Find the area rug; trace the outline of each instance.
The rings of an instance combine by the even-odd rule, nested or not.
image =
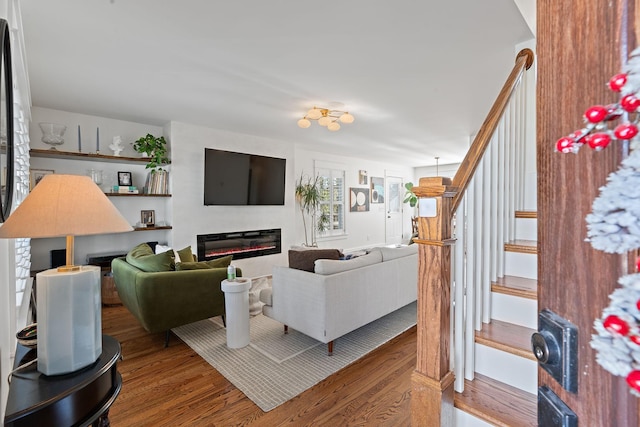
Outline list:
[[[250,319],[250,345],[239,349],[231,349],[226,347],[226,331],[218,318],[200,321],[173,329],[172,331],[265,412],[269,411],[296,396],[341,369],[349,365],[416,324],[416,304],[412,303],[390,314],[335,340],[333,356],[328,357],[326,345],[290,328],[288,335],[283,334],[283,324],[260,314]]]

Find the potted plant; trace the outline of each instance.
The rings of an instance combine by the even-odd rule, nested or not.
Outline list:
[[[151,169],[152,171],[163,170],[160,166],[169,164],[170,160],[167,155],[166,142],[165,138],[163,136],[159,137],[155,137],[149,133],[146,136],[140,138],[134,142],[133,147],[135,151],[143,154],[143,156],[148,157],[149,161],[146,166],[147,169]]]
[[[414,186],[412,182],[405,183],[405,197],[402,203],[409,203],[410,207],[414,208],[418,205],[419,199],[412,190]],[[416,237],[418,232],[417,225],[417,217],[413,214],[411,219],[412,223],[412,234]]]
[[[295,197],[301,211],[305,236],[305,246],[315,246],[317,245],[315,238],[315,231],[322,232],[328,229],[330,221],[329,213],[320,210],[320,205],[323,198],[321,184],[321,179],[318,175],[314,178],[301,174],[300,178],[296,181],[295,190]],[[307,215],[312,220],[317,216],[316,226],[312,230],[311,237],[312,243],[309,245],[307,229]]]

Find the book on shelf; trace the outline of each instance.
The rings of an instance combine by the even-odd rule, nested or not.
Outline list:
[[[119,186],[117,185],[112,187],[112,192],[115,193],[136,194],[140,193],[139,192],[136,186]]]
[[[156,171],[154,172],[149,172],[146,179],[145,188],[147,194],[168,194],[169,187],[168,180],[168,171]]]

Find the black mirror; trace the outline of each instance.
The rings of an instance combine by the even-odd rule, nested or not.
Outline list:
[[[14,143],[13,120],[13,91],[11,55],[9,26],[6,20],[0,18],[0,222],[4,222],[10,216],[13,196],[14,180]]]

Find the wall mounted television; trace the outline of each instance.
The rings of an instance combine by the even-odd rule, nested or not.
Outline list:
[[[205,148],[204,165],[204,205],[284,205],[285,191],[286,159],[207,148]]]

